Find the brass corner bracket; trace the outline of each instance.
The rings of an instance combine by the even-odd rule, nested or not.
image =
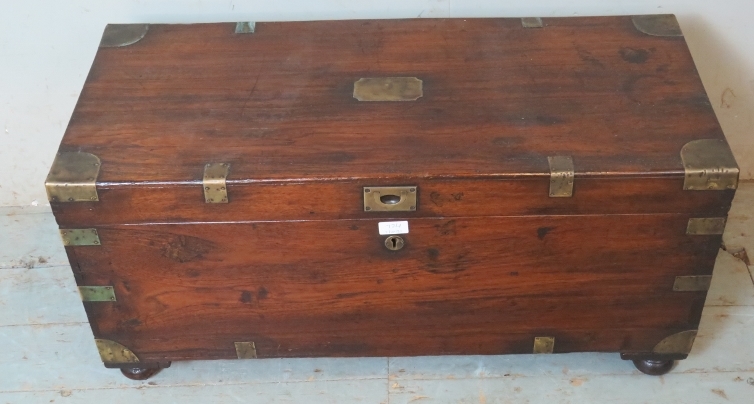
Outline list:
[[[686,235],[723,235],[726,223],[726,218],[722,217],[715,217],[713,218],[690,218],[687,225]]]
[[[697,334],[697,330],[687,330],[669,336],[662,340],[653,348],[652,352],[658,354],[687,354],[691,351],[695,338]]]
[[[99,201],[96,186],[101,164],[100,159],[94,154],[83,152],[59,152],[55,158],[45,183],[49,202],[70,202]]]
[[[103,363],[107,364],[138,363],[139,361],[138,357],[128,348],[121,344],[111,340],[101,339],[95,339],[96,345]]]
[[[134,44],[142,39],[146,35],[149,28],[149,24],[107,24],[103,33],[99,47],[122,47]]]
[[[680,153],[684,168],[685,176],[683,190],[717,190],[736,189],[738,184],[739,169],[729,146],[725,140],[719,139],[702,139],[692,141],[684,145]]]
[[[645,34],[653,36],[667,36],[676,37],[683,36],[681,29],[675,16],[671,14],[662,14],[660,15],[638,15],[632,17],[632,21],[636,29]]]
[[[534,337],[533,354],[549,354],[553,353],[555,341],[555,337]]]
[[[235,347],[238,359],[257,359],[256,347],[254,342],[234,342]]]
[[[245,34],[254,33],[255,31],[255,22],[251,21],[249,22],[237,22],[235,28],[235,33],[238,34]]]
[[[575,174],[573,161],[571,156],[550,156],[548,159],[550,170],[550,180],[549,197],[572,197],[573,193],[574,179]]]
[[[524,17],[526,18],[521,18],[522,26],[525,28],[541,28],[543,27],[543,23],[541,18],[539,17]]]
[[[207,203],[228,203],[228,198],[226,181],[230,168],[230,164],[226,163],[207,163],[205,166],[203,178],[203,185],[205,201]]]

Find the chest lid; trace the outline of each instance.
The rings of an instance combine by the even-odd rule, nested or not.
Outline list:
[[[206,199],[228,200],[227,188],[241,186],[349,182],[360,185],[415,185],[423,181],[535,179],[550,186],[550,197],[569,196],[578,178],[636,180],[664,178],[685,189],[735,189],[739,173],[674,16],[656,16],[523,19],[431,19],[199,24],[191,25],[109,25],[60,146],[60,160],[89,153],[99,160],[96,174],[80,179],[66,177],[67,163],[56,163],[48,180],[48,192],[55,203],[78,198],[70,192],[80,190],[82,201],[100,197],[103,190],[210,186]]]

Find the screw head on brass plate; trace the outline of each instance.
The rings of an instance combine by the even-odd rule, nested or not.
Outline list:
[[[386,238],[384,243],[386,247],[390,250],[395,251],[402,249],[404,247],[405,243],[404,239],[402,237],[395,235],[393,235]]]

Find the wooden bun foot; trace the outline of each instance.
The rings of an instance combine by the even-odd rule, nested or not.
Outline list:
[[[162,369],[158,368],[120,368],[122,374],[126,377],[133,380],[144,380],[148,379],[158,373]]]
[[[671,370],[675,362],[674,360],[662,360],[640,359],[634,359],[633,362],[636,368],[644,374],[657,376],[666,374]]]

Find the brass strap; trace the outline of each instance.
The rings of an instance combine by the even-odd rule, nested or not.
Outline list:
[[[574,166],[571,156],[549,156],[548,160],[550,168],[550,184],[549,197],[572,197],[573,193],[574,177]]]

